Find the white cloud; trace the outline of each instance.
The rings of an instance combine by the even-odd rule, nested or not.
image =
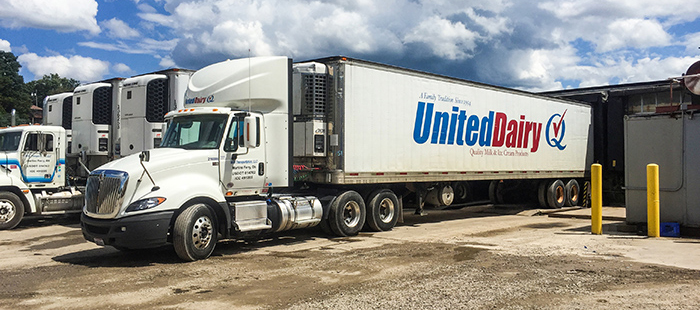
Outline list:
[[[132,28],[127,24],[123,21],[116,18],[111,19],[100,23],[108,30],[108,35],[115,38],[122,39],[127,39],[137,37],[141,34],[138,31]]]
[[[83,42],[79,45],[131,53],[157,53],[172,52],[167,56],[157,56],[164,68],[178,63],[194,68],[227,58],[247,56],[249,48],[253,55],[286,55],[298,59],[342,55],[386,62],[485,82],[534,90],[554,89],[574,85],[587,86],[660,79],[683,72],[692,62],[692,56],[699,56],[700,32],[680,37],[687,29],[682,29],[700,17],[700,6],[685,0],[560,0],[535,3],[525,0],[499,0],[491,1],[469,0],[454,1],[440,0],[419,1],[411,0],[354,0],[350,1],[268,0],[229,1],[225,0],[161,0],[166,14],[162,14],[142,2],[138,2],[143,33],[147,31],[144,25],[169,28],[175,36],[166,41],[113,42],[109,43]]]
[[[458,3],[447,1],[418,2],[406,0],[368,1],[308,1],[302,0],[280,1],[264,1],[254,0],[238,2],[212,0],[208,1],[166,1],[165,8],[170,14],[142,13],[138,15],[145,21],[172,28],[182,39],[177,52],[189,55],[216,54],[231,56],[245,56],[250,48],[254,55],[274,54],[307,57],[324,56],[341,53],[365,54],[384,53],[402,54],[406,44],[414,42],[429,44],[436,55],[453,59],[463,59],[469,57],[478,40],[509,31],[507,19],[501,16],[491,16],[509,6],[501,1],[493,1],[485,4],[480,1],[465,1]],[[469,27],[462,21],[452,21],[453,16],[470,20],[474,27]]]
[[[0,51],[11,52],[12,52],[11,46],[10,42],[2,39],[0,39]]]
[[[22,66],[38,77],[48,74],[56,73],[63,77],[72,78],[84,82],[90,82],[102,79],[109,71],[110,64],[108,62],[92,58],[79,56],[72,56],[68,57],[62,56],[53,56],[43,57],[33,53],[19,55],[18,60]]]
[[[115,43],[85,42],[76,43],[81,46],[110,51],[117,51],[129,54],[153,54],[159,51],[171,51],[176,45],[179,39],[176,39],[161,41],[146,38],[139,42],[136,42],[132,44],[128,44],[120,41]]]
[[[160,57],[160,59],[159,66],[162,68],[171,68],[176,67],[176,63],[169,57]]]
[[[664,30],[659,22],[653,20],[628,19],[624,20],[617,20],[607,25],[607,32],[601,36],[596,44],[598,52],[605,52],[625,48],[643,48],[668,45],[671,40],[671,36]]]
[[[471,53],[477,45],[477,40],[480,40],[480,35],[468,29],[460,22],[454,23],[436,16],[422,22],[409,32],[404,38],[405,42],[410,43],[418,42],[426,44],[432,51],[436,55],[451,60],[457,60],[471,57]]]
[[[130,74],[134,73],[134,70],[133,70],[127,65],[123,63],[117,63],[112,67],[115,72],[122,74]]]
[[[62,32],[87,31],[94,35],[100,33],[100,29],[96,21],[96,17],[98,5],[95,0],[53,0],[49,1],[35,0],[0,0],[0,25],[10,28],[20,28],[24,27],[54,30]]]
[[[157,10],[153,7],[149,5],[145,4],[138,4],[137,7],[141,12],[148,13],[157,13]]]

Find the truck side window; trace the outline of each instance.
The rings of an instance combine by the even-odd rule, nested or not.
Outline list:
[[[228,152],[232,152],[237,150],[240,139],[240,132],[239,127],[242,122],[239,120],[233,120],[228,130],[228,133],[226,137],[224,147],[224,151]]]
[[[45,137],[45,146],[44,151],[46,151],[50,152],[54,150],[54,145],[53,147],[54,142],[53,139],[53,135],[50,134],[46,134]]]
[[[38,144],[39,135],[34,133],[29,133],[27,136],[26,143],[25,141],[24,151],[39,151],[39,142]]]

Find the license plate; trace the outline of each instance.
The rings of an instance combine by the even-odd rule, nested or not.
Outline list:
[[[94,238],[94,242],[98,245],[100,246],[104,246],[105,244],[103,239],[101,238]]]

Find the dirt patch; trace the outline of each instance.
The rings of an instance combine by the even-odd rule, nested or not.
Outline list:
[[[491,218],[478,214],[473,217],[451,210],[446,214],[436,214],[423,223],[418,216],[410,219],[414,224],[383,233],[364,233],[350,238],[330,238],[315,231],[296,231],[255,240],[219,241],[212,258],[184,264],[169,246],[146,251],[120,252],[108,247],[98,247],[83,240],[78,227],[58,234],[42,226],[23,240],[21,234],[6,232],[1,250],[20,262],[32,258],[33,265],[0,260],[0,309],[93,309],[97,308],[180,309],[378,309],[539,309],[695,308],[700,302],[700,271],[633,261],[623,256],[633,251],[665,245],[698,248],[697,243],[690,240],[641,239],[637,236],[593,236],[587,233],[589,221],[523,217],[519,216]],[[461,220],[447,221],[453,214]]]

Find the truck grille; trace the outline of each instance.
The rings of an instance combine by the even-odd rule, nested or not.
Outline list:
[[[128,173],[120,171],[110,170],[95,170],[89,176],[87,182],[85,196],[85,211],[87,215],[97,218],[112,218],[116,216],[123,201],[128,178]]]

